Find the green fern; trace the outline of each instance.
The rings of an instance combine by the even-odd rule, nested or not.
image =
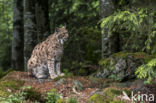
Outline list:
[[[146,64],[143,65],[138,68],[135,74],[136,74],[138,78],[143,79],[143,78],[147,78],[147,81],[145,82],[150,83],[152,79],[156,77],[156,58],[154,59],[153,59]]]

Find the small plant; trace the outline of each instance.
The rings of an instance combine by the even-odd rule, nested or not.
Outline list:
[[[60,94],[56,93],[56,89],[52,89],[51,91],[47,93],[46,99],[46,103],[57,103],[60,98]]]
[[[7,96],[9,97],[4,98],[0,98],[0,103],[22,103],[26,101],[24,95],[23,97],[23,93],[16,93],[14,94]]]
[[[23,96],[24,96],[26,100],[37,101],[42,101],[41,98],[41,93],[30,86],[27,86],[22,88],[22,92],[21,92]]]
[[[39,103],[41,100],[41,96],[40,92],[36,91],[36,90],[29,86],[25,86],[27,87],[22,87],[22,90],[20,92],[12,94],[7,97],[0,97],[0,103],[27,103],[27,101],[30,101],[34,103]]]
[[[77,99],[73,98],[68,98],[67,103],[78,103]]]

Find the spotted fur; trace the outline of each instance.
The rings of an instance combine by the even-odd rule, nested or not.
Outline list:
[[[65,27],[60,28],[56,29],[55,33],[51,35],[44,41],[35,46],[35,47],[32,53],[31,57],[28,61],[27,66],[28,70],[28,74],[31,75],[35,76],[37,78],[41,79],[50,77],[52,79],[58,76],[63,75],[60,70],[61,58],[61,57],[63,53],[63,45],[66,40],[67,40],[68,36],[68,32]]]

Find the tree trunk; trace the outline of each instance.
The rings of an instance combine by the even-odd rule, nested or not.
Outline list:
[[[24,13],[24,21],[25,19],[24,24],[24,56],[25,70],[27,70],[26,63],[27,65],[27,62],[31,55],[33,49],[37,42],[37,36],[36,25],[35,10],[35,0],[25,0],[24,5],[25,8],[23,9],[25,10]]]
[[[108,37],[108,31],[105,27],[105,31],[103,35],[102,33],[102,58],[105,58],[109,56],[113,53],[117,51],[116,47],[119,47],[115,45],[117,37],[118,36],[113,37],[115,36]],[[112,1],[110,0],[100,0],[100,12],[101,18],[104,18],[110,16],[114,11],[114,6]]]
[[[120,40],[119,33],[112,33],[113,35],[109,37],[109,46],[110,56],[112,54],[120,51]]]
[[[40,42],[44,40],[46,39],[44,38],[47,38],[49,36],[50,32],[50,27],[49,14],[48,16],[49,12],[48,7],[49,3],[48,5],[48,0],[37,0],[36,5],[36,10],[35,8],[36,12],[37,27],[37,37],[38,41],[36,42]]]
[[[24,22],[23,17],[23,0],[14,0],[13,13],[14,11],[13,22],[13,32],[12,47],[12,68],[17,70],[21,70],[24,69],[24,58],[23,53],[24,41],[23,43],[24,37],[23,39],[24,35],[24,29],[23,20]]]

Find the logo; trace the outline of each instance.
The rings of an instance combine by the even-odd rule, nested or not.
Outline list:
[[[131,93],[131,97],[130,98],[124,90],[123,93],[123,99],[131,101],[139,102],[137,101],[141,102],[146,101],[147,102],[154,101],[155,97],[154,98],[154,94],[143,94],[140,92],[138,92],[134,94],[133,90]]]

